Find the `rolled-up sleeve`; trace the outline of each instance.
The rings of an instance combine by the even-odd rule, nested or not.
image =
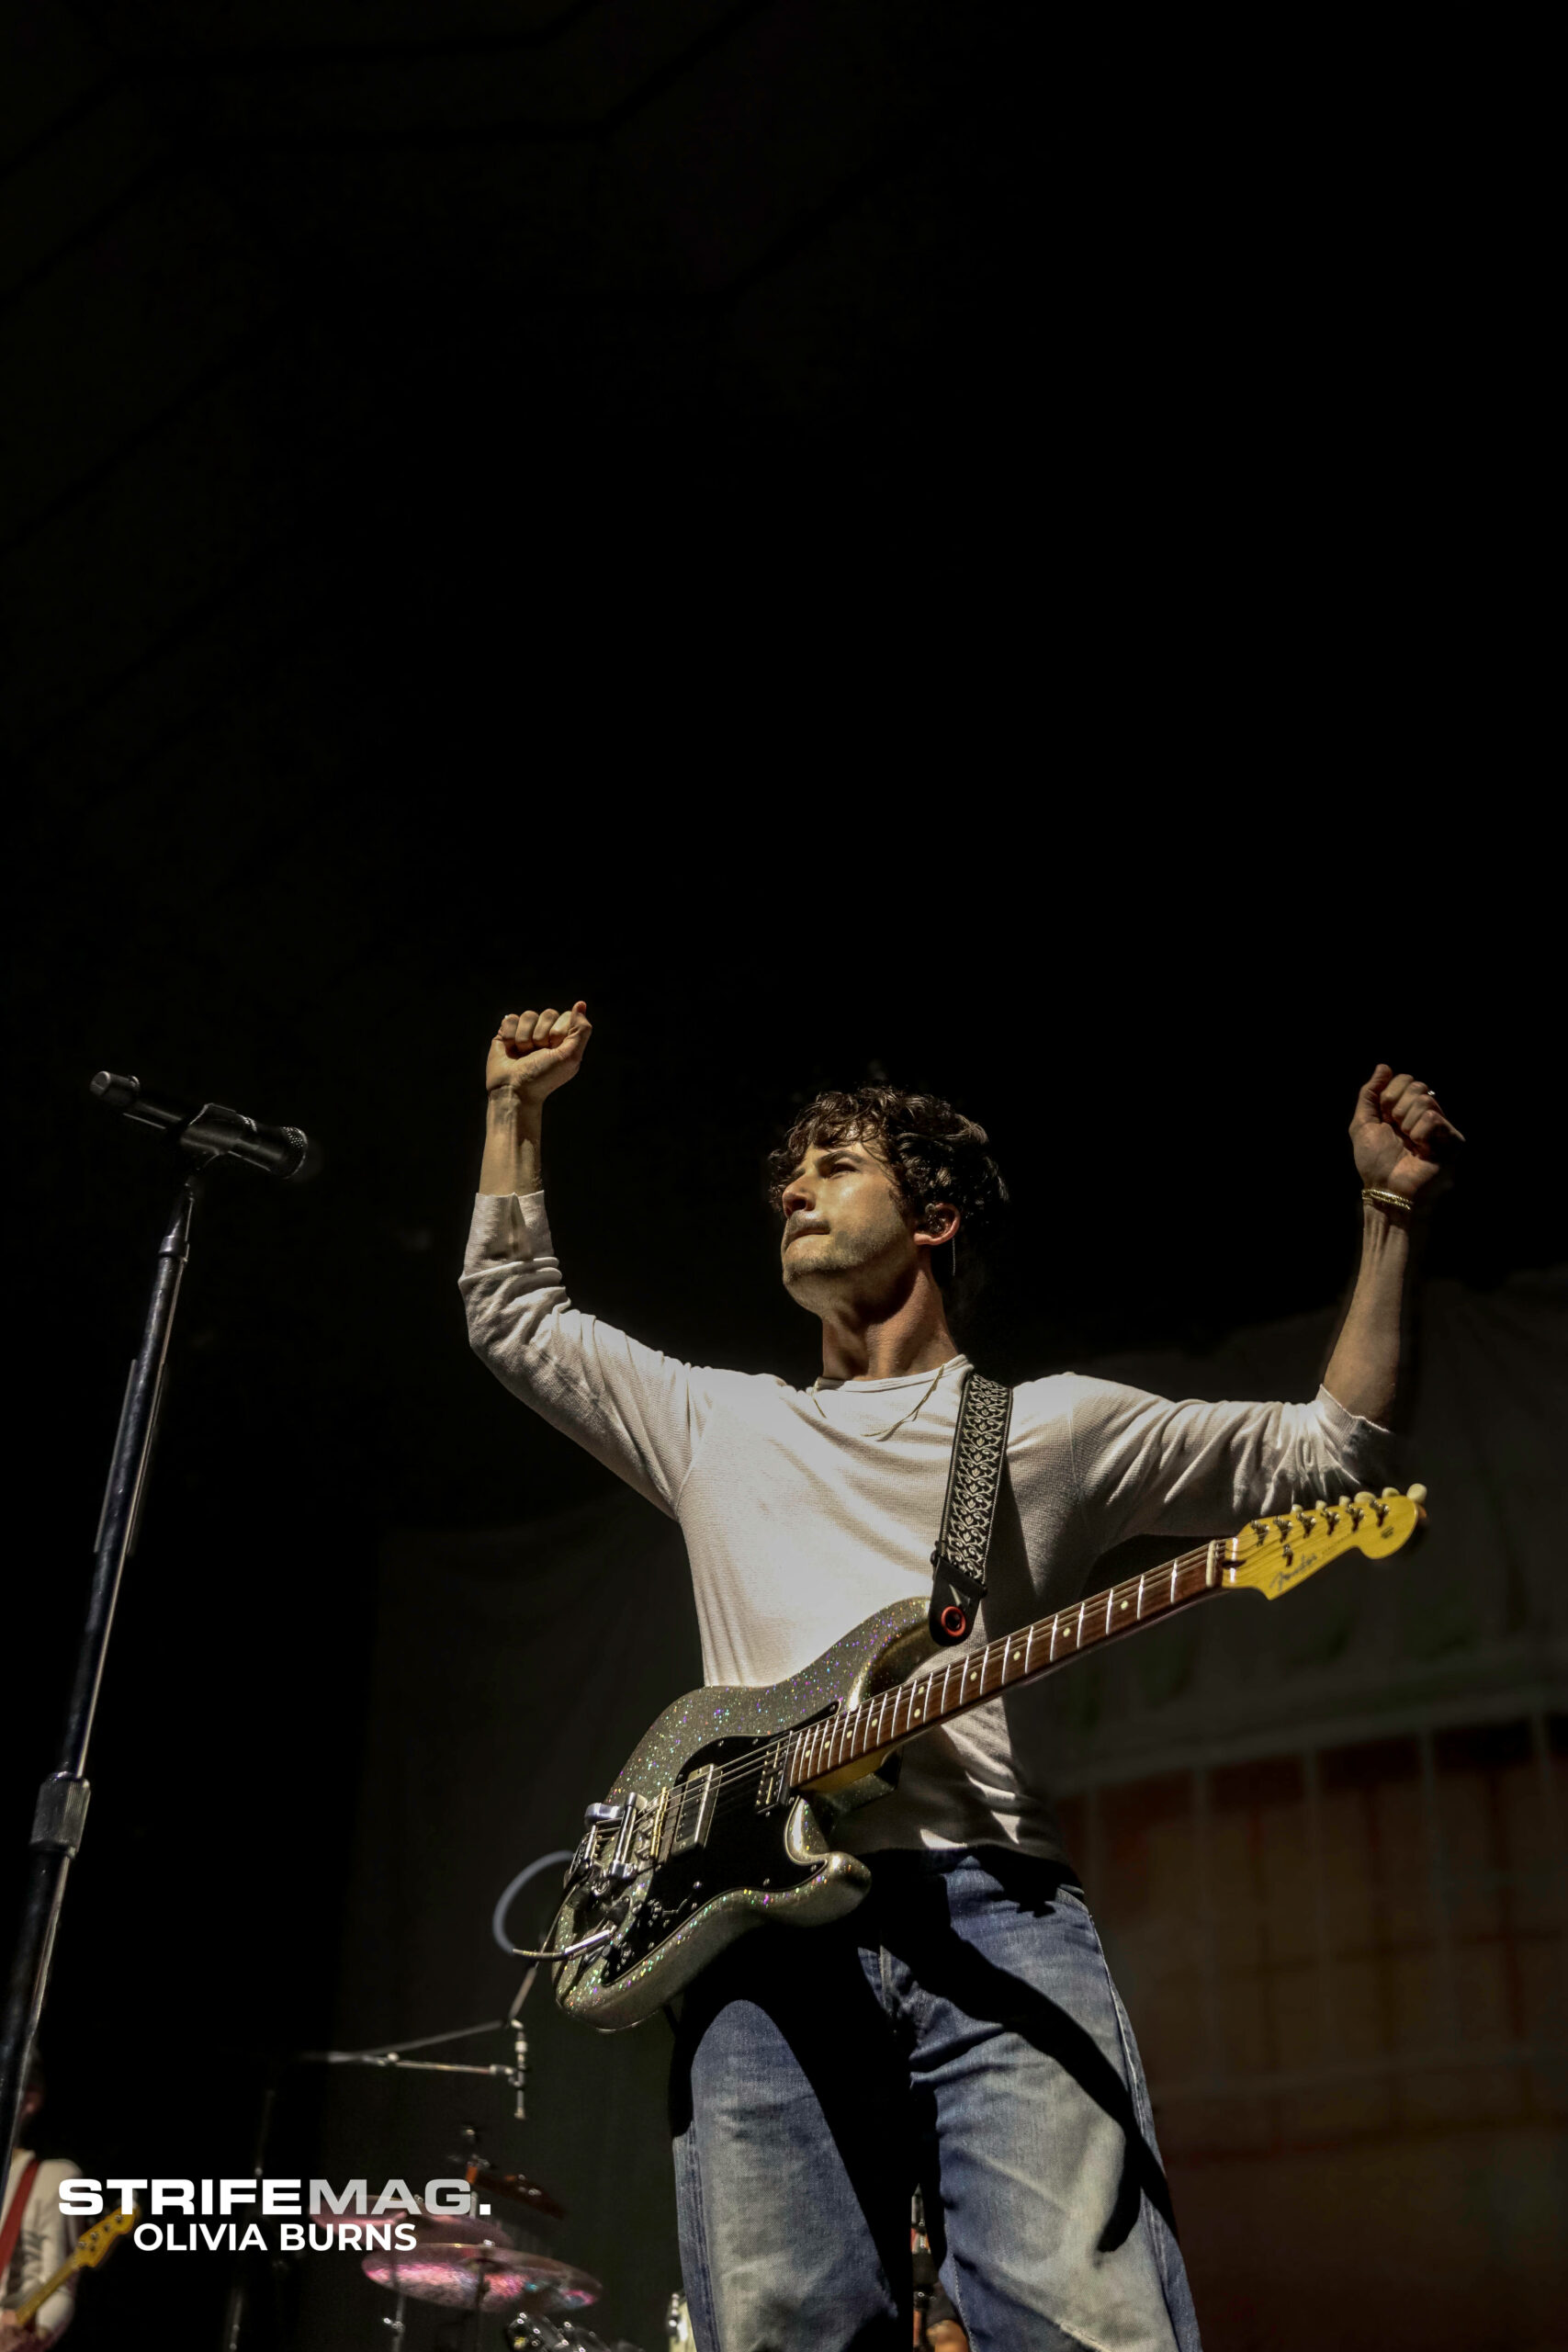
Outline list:
[[[1073,1466],[1080,1504],[1095,1521],[1100,1549],[1134,1535],[1202,1536],[1224,1532],[1248,1518],[1305,1500],[1378,1486],[1387,1470],[1393,1441],[1387,1429],[1349,1413],[1323,1387],[1309,1404],[1173,1401],[1110,1383],[1087,1378],[1075,1383],[1072,1416]]]
[[[672,1517],[702,1431],[712,1396],[702,1371],[650,1348],[571,1306],[551,1238],[542,1194],[477,1196],[461,1282],[471,1348],[506,1388],[619,1476],[639,1494]]]

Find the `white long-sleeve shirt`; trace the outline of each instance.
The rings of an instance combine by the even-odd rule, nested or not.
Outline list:
[[[478,1196],[461,1283],[472,1347],[507,1387],[681,1525],[690,1556],[706,1681],[764,1685],[795,1673],[868,1615],[897,1600],[928,1598],[966,1359],[897,1379],[818,1382],[797,1390],[780,1378],[690,1366],[572,1307],[550,1239],[543,1194]],[[1131,1535],[1211,1536],[1292,1501],[1376,1484],[1386,1431],[1348,1413],[1322,1388],[1312,1404],[1173,1402],[1094,1378],[1062,1373],[1015,1388],[1004,1482],[976,1640],[1005,1633],[1079,1598],[1099,1556]],[[1042,1692],[1015,1691],[908,1744],[897,1794],[852,1815],[835,1837],[852,1849],[1007,1843],[1055,1860],[1063,1854],[1043,1781]]]
[[[73,2159],[48,2159],[39,2165],[24,2209],[18,2236],[6,2276],[0,2282],[0,2308],[11,2309],[20,2304],[66,2261],[75,2243],[77,2225],[60,2212],[60,2187],[78,2172]],[[34,2324],[39,2345],[63,2332],[74,2312],[74,2279],[50,2297],[38,2312]],[[4,2224],[23,2173],[32,2161],[31,2152],[18,2148],[13,2154],[4,2202],[0,2206],[0,2227]]]

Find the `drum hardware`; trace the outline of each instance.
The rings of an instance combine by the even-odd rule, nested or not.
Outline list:
[[[520,2247],[480,2199],[498,2199],[528,2213],[561,2219],[566,2210],[545,2187],[520,2173],[502,2173],[491,2163],[479,2144],[479,2127],[471,2121],[460,2127],[465,2154],[446,2159],[468,2183],[469,2211],[457,2216],[434,2212],[424,2206],[378,2218],[412,2225],[415,2245],[364,2254],[360,2267],[367,2277],[396,2296],[394,2313],[380,2322],[399,2348],[406,2333],[406,2306],[410,2301],[434,2302],[468,2315],[465,2340],[477,2343],[481,2314],[490,2311],[555,2329],[554,2337],[538,2336],[541,2352],[573,2346],[576,2352],[611,2352],[591,2331],[574,2330],[565,2314],[597,2300],[601,2283],[584,2270]],[[295,2053],[299,2061],[502,2079],[514,2091],[514,2120],[525,2120],[528,2047],[521,2013],[537,1973],[537,1962],[527,1970],[505,2018],[355,2051],[320,2051]],[[410,2055],[493,2031],[508,2032],[513,2041],[513,2063],[483,2064]],[[338,2232],[365,2223],[368,2216],[333,2214],[326,2224]]]
[[[566,2210],[544,2187],[520,2173],[503,2174],[495,2170],[478,2145],[478,2127],[470,2122],[462,2127],[465,2153],[448,2155],[447,2161],[462,2170],[472,2189],[554,2219],[565,2219]]]
[[[287,2061],[274,2061],[275,2079],[269,2082],[264,2099],[254,2168],[258,2178],[263,2175],[276,2091],[276,2069],[279,2064],[371,2066],[504,2080],[514,2092],[514,2118],[524,2119],[527,2058],[526,2041],[518,2015],[533,1978],[530,1973],[506,2018],[358,2051],[310,2050],[290,2052]],[[513,2064],[479,2064],[411,2057],[405,2054],[496,2031],[510,2031],[513,2044]],[[246,2273],[240,2268],[225,2320],[223,2342],[227,2352],[240,2342],[245,2316]],[[315,2225],[339,2229],[373,2221],[419,2221],[405,2211],[379,2217],[353,2214],[309,2217]],[[444,2222],[446,2239],[457,2237],[470,2227],[470,2216],[428,2215],[427,2221]],[[402,2344],[403,2298],[400,2295],[395,2316],[383,2321],[398,2347]],[[510,2236],[498,2223],[476,2236],[511,2245]],[[470,2181],[470,2204],[479,2202]],[[553,2199],[538,2210],[555,2210]]]
[[[512,2352],[638,2352],[638,2348],[624,2342],[612,2346],[584,2324],[568,2320],[555,2320],[530,2313],[519,2313],[505,2323],[506,2341]]]
[[[476,2333],[483,2312],[503,2312],[525,2303],[533,2315],[569,2311],[596,2299],[600,2283],[584,2271],[517,2248],[512,2233],[481,2207],[481,2199],[500,2199],[527,2212],[558,2219],[566,2211],[547,2188],[520,2173],[503,2174],[488,2162],[479,2145],[478,2126],[470,2122],[460,2128],[467,2153],[447,2159],[468,2183],[469,2212],[442,2215],[423,2206],[380,2217],[343,2214],[311,2219],[339,2233],[374,2218],[412,2225],[415,2245],[364,2255],[360,2267],[374,2283],[388,2288],[397,2297],[393,2313],[380,2321],[399,2352],[404,2341],[408,2301],[432,2301],[468,2313]],[[515,2120],[525,2120],[527,2044],[520,2013],[537,1973],[530,1968],[505,2018],[363,2050],[299,2052],[302,2061],[505,2080],[513,2089]],[[511,2033],[513,2050],[513,2064],[480,2064],[409,2055],[493,2031]]]
[[[517,2013],[528,1986],[526,1983],[509,2018],[358,2051],[309,2051],[294,2053],[297,2063],[352,2065],[487,2077],[508,2083],[514,2092],[514,2120],[525,2120],[527,2047],[525,2029]],[[510,2032],[513,2047],[512,2063],[474,2064],[411,2057],[405,2054],[495,2031]]]

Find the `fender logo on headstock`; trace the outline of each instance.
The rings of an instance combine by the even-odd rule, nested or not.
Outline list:
[[[1318,1551],[1307,1551],[1295,1557],[1292,1565],[1279,1566],[1268,1580],[1266,1589],[1269,1597],[1277,1597],[1303,1578],[1312,1574],[1323,1564],[1325,1555]]]
[[[1342,1553],[1354,1548],[1367,1555],[1400,1549],[1425,1523],[1426,1488],[1416,1484],[1403,1496],[1391,1487],[1379,1498],[1364,1491],[1354,1498],[1342,1496],[1336,1506],[1320,1499],[1258,1520],[1224,1547],[1224,1584],[1230,1588],[1249,1587],[1272,1600],[1280,1596]]]

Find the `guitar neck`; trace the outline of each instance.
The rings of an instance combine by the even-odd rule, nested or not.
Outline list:
[[[88,2229],[62,2266],[8,2314],[23,2328],[28,2327],[45,2303],[80,2270],[95,2267],[104,2260],[122,2234],[133,2228],[141,2217],[140,2208],[133,2207],[112,2213]]]
[[[1090,1648],[1136,1631],[1221,1589],[1230,1545],[1213,1542],[976,1649],[953,1651],[915,1677],[849,1710],[804,1727],[795,1737],[786,1778],[791,1788],[808,1786],[1055,1670]]]

